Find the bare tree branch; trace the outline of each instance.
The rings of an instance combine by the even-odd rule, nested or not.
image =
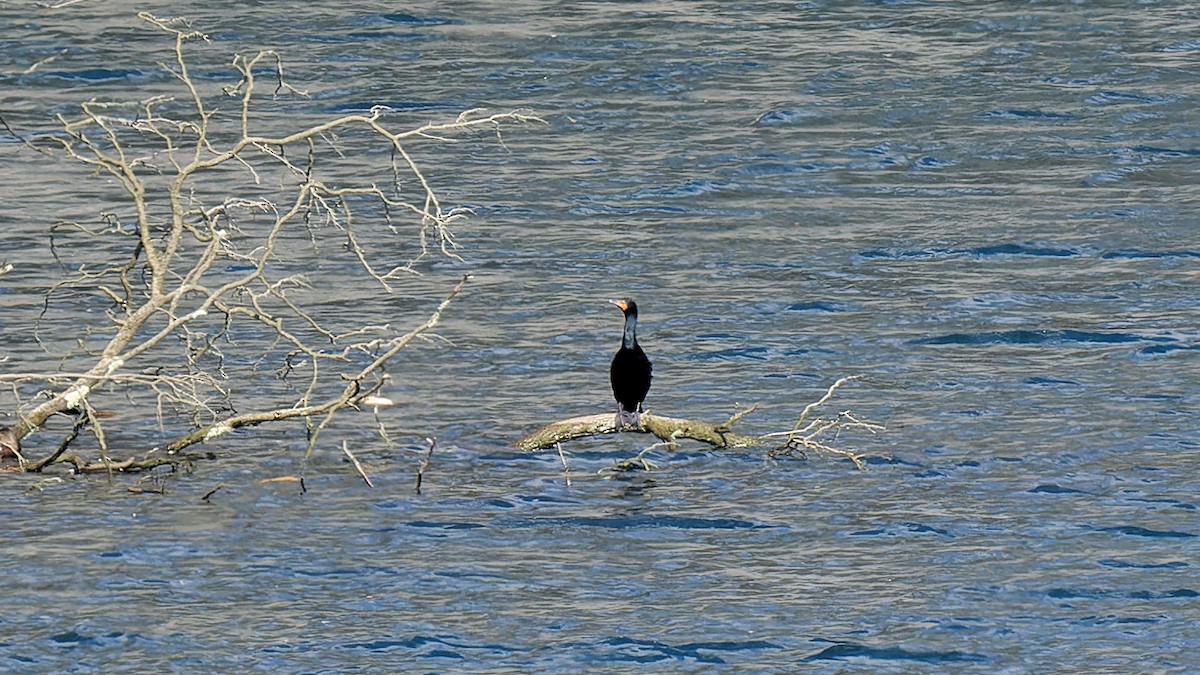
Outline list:
[[[77,327],[76,346],[59,355],[62,371],[0,373],[17,401],[19,418],[9,429],[14,448],[57,413],[84,411],[68,442],[24,466],[36,472],[57,461],[92,466],[66,451],[83,427],[90,429],[103,463],[114,471],[145,466],[113,458],[108,433],[89,404],[97,392],[120,393],[140,401],[149,397],[164,430],[186,415],[192,428],[156,449],[166,457],[241,428],[302,417],[310,428],[306,458],[338,414],[380,391],[390,359],[436,325],[467,279],[463,277],[424,321],[410,330],[351,323],[320,303],[322,289],[288,266],[308,246],[311,253],[343,248],[357,264],[358,274],[386,293],[421,271],[415,265],[430,255],[459,256],[451,226],[468,212],[444,205],[409,145],[449,142],[462,135],[540,120],[524,110],[492,114],[477,110],[410,128],[394,128],[395,112],[382,106],[276,134],[256,130],[255,110],[280,98],[306,95],[286,81],[281,55],[269,50],[231,58],[239,79],[212,94],[192,75],[186,46],[209,38],[182,19],[164,19],[143,11],[139,18],[174,41],[168,70],[181,87],[180,97],[158,96],[131,103],[86,100],[75,117],[59,116],[59,133],[17,136],[29,147],[50,148],[115,180],[125,194],[125,206],[110,211],[101,227],[66,222],[53,226],[52,252],[68,272],[48,285],[34,337],[49,350],[40,333],[61,294],[88,297],[105,321]],[[327,166],[381,148],[395,157],[382,180],[340,178]],[[264,374],[257,368],[269,364],[288,400],[262,403],[265,398],[238,400],[230,381]],[[398,254],[396,213],[407,215],[414,225],[407,254]],[[270,67],[275,85],[263,93],[257,77]],[[251,365],[235,355],[261,354]]]
[[[659,447],[674,448],[679,439],[695,440],[720,449],[745,448],[776,443],[775,439],[784,438],[784,443],[767,451],[768,457],[803,456],[805,449],[841,456],[851,460],[859,470],[866,469],[865,454],[837,447],[824,439],[831,435],[836,440],[843,431],[864,430],[872,434],[884,431],[884,426],[858,419],[848,411],[840,413],[829,419],[822,418],[808,419],[812,413],[830,400],[837,389],[859,376],[840,378],[816,401],[805,406],[793,430],[752,436],[731,431],[733,425],[757,408],[753,406],[736,411],[728,420],[716,423],[661,416],[645,412],[640,415],[640,425],[636,427],[619,426],[615,415],[610,413],[581,416],[555,422],[531,433],[516,443],[518,449],[532,451],[559,446],[564,441],[620,432],[650,433],[662,441],[649,447],[636,457],[617,464],[613,470],[624,471],[638,465],[648,468],[643,455],[651,449]]]

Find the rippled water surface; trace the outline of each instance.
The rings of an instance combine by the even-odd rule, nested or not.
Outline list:
[[[456,229],[464,261],[438,260],[388,298],[339,276],[337,257],[299,261],[332,279],[321,292],[350,319],[418,323],[462,272],[475,274],[433,341],[400,354],[392,396],[401,404],[378,412],[397,445],[386,448],[366,411],[323,436],[305,485],[254,481],[299,472],[305,441],[300,425],[235,434],[161,496],[128,492],[136,478],[77,477],[33,489],[29,476],[5,474],[0,585],[0,669],[15,672],[519,672],[537,671],[1016,672],[1191,672],[1200,669],[1200,531],[1196,440],[1200,176],[1200,13],[1191,3],[855,2],[745,3],[530,3],[519,1],[299,7],[213,3],[159,8],[159,15],[188,15],[212,40],[194,45],[197,77],[209,87],[229,81],[231,53],[276,48],[308,97],[267,102],[259,123],[280,134],[303,122],[388,104],[398,125],[447,119],[468,108],[530,108],[546,121],[414,150],[446,203],[476,212]],[[611,409],[606,370],[621,324],[606,298],[630,294],[642,305],[642,341],[656,365],[651,410],[718,421],[740,404],[760,404],[741,424],[751,433],[786,429],[839,376],[859,375],[832,404],[888,426],[886,433],[842,439],[870,456],[866,472],[834,456],[766,461],[760,451],[656,450],[657,471],[606,481],[594,472],[645,447],[631,435],[568,444],[569,484],[557,452],[519,454],[511,443],[547,420]],[[0,3],[0,112],[14,131],[43,133],[86,100],[131,100],[171,91],[169,43],[135,19],[136,5],[83,2],[58,9]],[[28,149],[0,129],[0,225],[10,273],[0,278],[0,368],[14,372],[57,367],[28,336],[55,265],[45,247],[50,225],[119,208],[112,184]],[[158,429],[116,398],[114,432],[123,443],[153,445]],[[44,317],[48,349],[70,347],[81,325],[69,302]],[[339,453],[342,439],[352,443],[378,487],[368,490]],[[389,161],[382,153],[347,158],[337,169],[356,176]],[[418,496],[412,486],[427,435],[439,440]],[[42,433],[26,443],[51,449],[60,437]]]

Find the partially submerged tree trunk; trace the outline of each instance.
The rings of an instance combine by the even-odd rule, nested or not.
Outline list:
[[[750,447],[759,443],[759,438],[734,432],[729,428],[743,415],[753,408],[741,412],[725,422],[717,424],[679,418],[654,415],[648,412],[640,414],[640,425],[636,427],[619,427],[614,413],[589,415],[571,418],[552,423],[518,441],[517,446],[520,450],[530,451],[553,447],[556,443],[592,436],[622,432],[649,433],[663,441],[670,442],[686,439],[702,442],[717,448]]]
[[[842,431],[857,429],[875,433],[884,429],[881,425],[858,419],[848,411],[838,413],[830,418],[810,417],[815,410],[829,401],[837,389],[858,376],[849,376],[838,380],[817,400],[807,405],[800,414],[792,430],[753,436],[733,431],[732,427],[745,416],[754,411],[756,406],[742,409],[723,422],[715,423],[641,413],[639,426],[619,426],[616,415],[612,413],[580,416],[553,422],[531,433],[516,443],[517,448],[526,451],[534,451],[557,446],[562,442],[601,435],[625,432],[652,434],[669,447],[684,439],[705,443],[717,449],[744,448],[765,445],[769,457],[802,456],[808,450],[841,456],[851,460],[859,470],[866,468],[863,454],[831,445],[823,439],[828,435],[839,436]],[[638,460],[645,464],[639,454]]]

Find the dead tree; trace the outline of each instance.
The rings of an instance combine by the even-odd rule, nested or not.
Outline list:
[[[182,22],[140,13],[139,18],[174,41],[170,64],[163,64],[179,84],[178,98],[159,96],[134,103],[87,101],[76,118],[58,117],[60,130],[23,139],[29,148],[85,164],[123,191],[123,205],[107,211],[101,224],[57,223],[48,234],[57,259],[71,271],[46,289],[44,314],[62,293],[91,298],[103,320],[78,326],[77,348],[56,355],[60,368],[23,371],[15,362],[0,377],[15,401],[17,421],[0,431],[0,455],[14,455],[25,470],[38,471],[56,462],[69,462],[81,469],[128,470],[153,466],[195,444],[213,440],[237,428],[300,418],[307,424],[309,453],[337,414],[376,396],[387,377],[388,362],[400,351],[435,327],[467,278],[427,301],[423,319],[404,326],[351,324],[321,306],[311,272],[292,269],[288,261],[317,253],[343,257],[356,268],[362,282],[387,295],[419,274],[419,262],[431,256],[458,257],[451,226],[468,212],[444,206],[409,147],[482,131],[498,135],[503,126],[538,120],[522,110],[495,114],[473,109],[448,120],[397,130],[396,111],[383,107],[306,124],[282,134],[261,134],[256,123],[260,109],[299,100],[305,94],[286,82],[280,56],[271,50],[231,59],[240,77],[221,88],[201,82],[190,73],[186,46],[208,38]],[[165,429],[187,420],[186,430],[141,457],[114,458],[93,399],[102,391],[149,403]],[[287,394],[269,403],[238,396],[229,383],[273,370]],[[22,448],[22,441],[60,413],[74,417],[74,426],[54,450]],[[86,428],[99,444],[99,463],[79,458],[71,450],[78,434]],[[357,158],[355,170],[378,180],[347,178],[330,166]],[[3,270],[15,277],[21,273],[19,261]],[[368,169],[389,157],[377,176]],[[264,94],[263,72],[273,73]],[[245,354],[261,355],[247,366]]]

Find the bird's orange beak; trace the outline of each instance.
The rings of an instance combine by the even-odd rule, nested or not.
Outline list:
[[[608,302],[616,306],[623,311],[627,311],[628,307],[627,303],[623,300],[609,300]]]

